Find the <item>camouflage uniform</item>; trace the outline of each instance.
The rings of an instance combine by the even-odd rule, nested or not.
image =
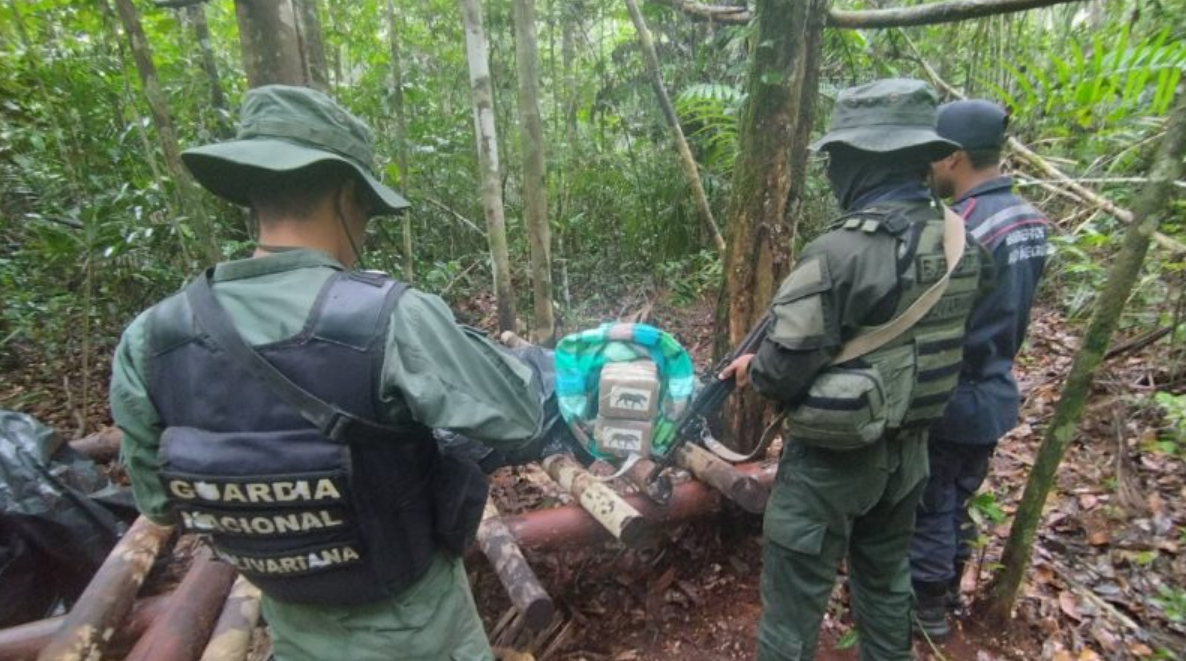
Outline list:
[[[908,552],[915,510],[927,473],[926,424],[940,415],[958,372],[964,324],[981,282],[980,252],[971,239],[943,297],[919,323],[883,347],[851,362],[886,370],[892,357],[907,377],[886,380],[905,392],[888,394],[904,401],[905,413],[882,437],[860,449],[840,451],[804,441],[790,426],[764,523],[765,543],[761,588],[764,610],[759,629],[759,661],[796,661],[815,657],[819,629],[841,560],[847,559],[862,660],[902,660],[911,658],[910,626],[911,592]],[[956,148],[933,132],[936,97],[929,87],[915,80],[886,80],[843,91],[838,98],[831,131],[813,147],[832,152],[842,145],[852,163],[906,163],[903,174],[886,177],[874,169],[846,179],[857,184],[846,188],[841,174],[828,174],[848,213],[808,246],[773,300],[776,324],[748,367],[756,390],[788,407],[809,401],[808,391],[844,343],[873,326],[893,320],[946,271],[942,242],[942,215],[923,183],[926,164]]]

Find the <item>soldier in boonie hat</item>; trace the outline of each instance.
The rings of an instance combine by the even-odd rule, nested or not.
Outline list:
[[[878,197],[878,192],[904,185],[912,186],[926,177],[929,163],[946,156],[959,148],[958,144],[936,133],[936,94],[926,82],[910,79],[886,79],[843,90],[837,97],[828,133],[809,147],[828,154],[827,175],[837,198],[844,210],[853,210]]]
[[[933,89],[924,82],[911,79],[885,79],[842,90],[837,97],[828,133],[809,147],[814,150],[826,150],[837,145],[844,145],[867,152],[882,153],[925,147],[934,160],[960,148],[959,144],[941,137],[936,131],[936,114],[937,98]]]
[[[445,301],[376,273],[353,270],[370,216],[400,211],[409,203],[376,177],[371,133],[363,123],[321,92],[278,85],[250,90],[244,100],[239,133],[235,140],[187,150],[182,157],[199,182],[216,195],[251,208],[259,224],[259,242],[251,258],[221,262],[136,318],[124,333],[113,361],[110,398],[113,418],[124,433],[122,450],[140,512],[158,524],[179,524],[208,538],[216,553],[260,589],[276,661],[428,659],[493,659],[462,561],[466,535],[474,532],[486,499],[464,462],[442,460],[431,429],[450,429],[478,439],[491,450],[528,453],[543,419],[540,388],[531,368],[457,324]],[[235,512],[200,504],[224,500],[224,485],[252,493]]]
[[[250,205],[250,190],[264,173],[290,173],[321,163],[340,163],[354,172],[373,195],[372,215],[396,213],[410,206],[405,198],[379,181],[376,175],[372,133],[366,124],[324,94],[308,88],[279,85],[271,85],[252,89],[246,94],[241,111],[239,130],[234,140],[188,149],[182,153],[183,160],[199,183],[215,194],[237,204]]]
[[[959,147],[935,133],[937,97],[922,81],[892,78],[844,90],[838,96],[830,131],[812,147],[828,153],[828,178],[845,212],[825,234],[808,244],[774,298],[772,328],[756,353],[739,358],[721,374],[776,401],[789,411],[779,475],[765,513],[762,594],[763,612],[758,633],[758,661],[815,658],[820,625],[840,562],[848,560],[854,614],[860,627],[860,658],[869,661],[900,661],[911,658],[911,601],[908,553],[915,513],[927,471],[926,424],[940,414],[957,381],[965,323],[981,279],[979,252],[967,236],[958,274],[947,277],[946,238],[963,229],[954,218],[946,219],[926,184],[929,163]],[[925,329],[905,313],[930,290],[943,292],[927,307]],[[874,327],[895,329],[892,339],[867,347]],[[858,337],[866,341],[858,359],[843,358]],[[875,400],[888,403],[875,413],[869,403]]]

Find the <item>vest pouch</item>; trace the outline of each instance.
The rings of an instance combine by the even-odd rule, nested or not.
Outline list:
[[[445,447],[440,450],[433,477],[432,492],[435,537],[439,548],[460,556],[473,544],[483,514],[489,493],[489,482],[486,474],[471,457],[453,447]]]
[[[896,429],[901,426],[910,405],[916,376],[916,350],[913,344],[906,344],[889,349],[879,349],[863,357],[863,361],[872,365],[880,377],[885,397],[885,416],[887,428]]]
[[[807,397],[787,414],[790,435],[806,444],[823,449],[842,451],[859,449],[877,442],[885,432],[887,426],[885,389],[881,376],[875,367],[829,367],[817,377],[810,388]]]
[[[237,569],[271,598],[287,602],[329,604],[361,604],[388,597],[392,594],[374,566],[372,549],[368,545],[352,494],[352,460],[350,447],[330,441],[313,428],[268,432],[215,432],[189,427],[168,427],[161,436],[160,479],[186,530],[209,539],[217,556]]]

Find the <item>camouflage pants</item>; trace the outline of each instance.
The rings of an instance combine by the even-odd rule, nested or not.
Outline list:
[[[493,661],[494,657],[476,609],[462,560],[440,556],[423,579],[393,599],[360,606],[330,607],[282,603],[264,598],[263,613],[271,628],[275,661]]]
[[[841,561],[847,557],[854,615],[858,625],[861,661],[908,661],[911,657],[911,623],[912,599],[908,554],[917,504],[924,486],[927,469],[925,433],[909,433],[856,451],[834,452],[807,447],[791,438],[785,449],[764,521],[765,542],[761,588],[764,609],[758,632],[758,661],[803,661],[815,658],[820,626]]]

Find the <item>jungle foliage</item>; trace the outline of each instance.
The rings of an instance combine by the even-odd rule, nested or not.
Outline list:
[[[243,256],[251,246],[251,219],[205,195],[200,210],[186,204],[168,175],[124,32],[111,1],[11,0],[0,7],[0,352],[7,365],[54,363],[86,349],[105,352],[134,313],[179,285],[205,261],[192,220],[198,212],[215,217],[216,244],[224,257]],[[627,292],[654,291],[688,304],[715,293],[723,268],[704,236],[645,70],[627,8],[617,0],[538,0],[536,7],[554,281],[562,325],[603,314]],[[890,30],[826,30],[821,57],[821,100],[817,129],[826,121],[829,100],[840,87],[882,76],[926,76],[922,61],[967,93],[999,99],[1012,107],[1014,134],[1122,205],[1133,198],[1186,58],[1186,5],[1181,1],[1100,0],[950,25]],[[408,181],[417,283],[456,300],[490,288],[490,264],[483,230],[461,20],[454,0],[396,1],[395,20],[401,43],[406,136],[396,135],[391,84],[391,57],[384,3],[328,0],[318,3],[330,91],[374,126],[386,178]],[[696,158],[711,206],[725,225],[753,29],[694,21],[657,3],[642,3],[668,87]],[[222,139],[233,129],[233,111],[246,87],[233,2],[216,0],[183,10],[135,1],[182,147]],[[485,1],[511,261],[521,311],[530,310],[520,144],[517,138],[515,43],[510,0]],[[1073,315],[1083,316],[1105,272],[1098,257],[1115,247],[1119,221],[1027,183],[1062,228],[1048,296]],[[1183,257],[1158,252],[1148,266],[1126,324],[1163,324],[1182,315]],[[819,231],[835,208],[814,164],[791,219],[798,245]],[[401,220],[375,224],[367,266],[402,273]],[[1162,226],[1171,237],[1186,234],[1183,213]],[[400,173],[395,154],[402,140],[409,149],[409,173]],[[208,51],[198,37],[199,22],[209,30]]]

